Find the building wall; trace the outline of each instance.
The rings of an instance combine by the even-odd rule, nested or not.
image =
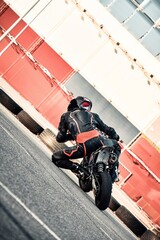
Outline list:
[[[160,63],[123,27],[119,23],[101,4],[95,1],[79,1],[79,4],[75,4],[74,1],[54,0],[55,1],[40,1],[27,13],[23,19],[41,38],[45,39],[45,42],[53,49],[76,71],[77,71],[107,99],[125,116],[139,129],[143,130],[154,117],[158,115],[160,110],[159,103],[160,99],[159,95],[160,93],[158,84],[160,77],[159,67]],[[11,6],[21,18],[26,12],[28,8],[29,10],[36,1],[28,2],[24,1],[19,1],[11,2]],[[21,38],[23,38],[23,34],[20,34]],[[149,75],[154,76],[152,79]],[[25,29],[24,33],[28,32]],[[102,29],[99,27],[103,25]]]
[[[132,140],[134,138],[139,134],[140,130],[135,127],[120,111],[113,106],[111,102],[107,101],[107,99],[101,94],[91,85],[90,86],[89,82],[78,73],[76,73],[67,81],[65,85],[69,91],[70,91],[76,96],[82,95],[86,96],[91,99],[92,99],[93,105],[92,111],[95,112],[99,113],[99,114],[104,122],[108,125],[114,127],[123,140],[125,144],[129,144]]]

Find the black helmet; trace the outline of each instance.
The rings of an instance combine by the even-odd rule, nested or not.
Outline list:
[[[91,100],[88,99],[88,98],[80,96],[76,97],[76,98],[71,100],[70,104],[68,105],[68,109],[66,110],[71,111],[74,109],[77,109],[90,111],[92,107],[92,103]]]

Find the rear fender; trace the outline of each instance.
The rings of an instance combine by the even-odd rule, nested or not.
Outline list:
[[[98,163],[102,162],[106,164],[108,164],[108,162],[110,155],[110,149],[106,148],[104,148],[100,150],[96,156],[96,158],[95,162]]]

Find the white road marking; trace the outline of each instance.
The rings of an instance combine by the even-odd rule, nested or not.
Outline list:
[[[57,240],[61,240],[46,224],[39,219],[39,217],[34,214],[19,198],[15,195],[1,182],[0,181],[0,186],[12,197],[23,207],[26,211],[27,212],[41,225]]]
[[[101,231],[111,240],[113,239],[111,238],[110,237],[106,232],[107,231],[104,231],[100,226]]]

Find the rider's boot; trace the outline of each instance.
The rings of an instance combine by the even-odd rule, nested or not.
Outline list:
[[[90,175],[87,169],[83,167],[79,164],[77,163],[73,163],[71,171],[74,172],[74,173],[86,178],[88,178]]]

